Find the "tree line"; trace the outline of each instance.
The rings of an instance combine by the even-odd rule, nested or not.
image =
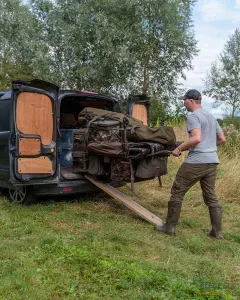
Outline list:
[[[191,61],[198,51],[193,29],[192,12],[195,1],[187,0],[120,0],[27,0],[0,0],[0,90],[11,89],[11,80],[37,78],[58,84],[61,88],[93,90],[102,93],[110,93],[121,98],[125,99],[127,95],[136,93],[150,95],[152,99],[152,120],[154,124],[159,117],[164,118],[171,110],[171,102],[178,108],[174,111],[177,115],[181,114],[181,105],[176,101],[176,97],[180,92],[179,77],[184,78],[184,72],[191,68]],[[233,118],[240,113],[240,30],[237,28],[226,43],[223,51],[212,65],[205,78],[205,93],[215,99],[214,106],[224,105],[227,109],[226,114]]]
[[[179,89],[178,79],[180,74],[184,78],[184,71],[190,69],[192,59],[197,53],[197,49],[192,20],[192,11],[195,0],[154,0],[100,0],[31,0],[27,1],[13,0],[0,0],[0,90],[10,89],[12,79],[25,79],[38,78],[58,84],[61,88],[94,90],[98,92],[125,96],[132,93],[151,95],[154,100],[162,100],[161,105],[154,105],[165,110],[169,107],[169,101],[175,97]]]

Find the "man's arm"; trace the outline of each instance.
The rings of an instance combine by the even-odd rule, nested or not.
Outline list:
[[[199,128],[195,129],[192,129],[190,132],[190,138],[178,146],[172,153],[175,156],[179,156],[181,152],[187,150],[192,147],[196,146],[197,144],[201,142],[201,129]]]
[[[217,136],[217,143],[216,141],[217,146],[221,145],[226,143],[226,139],[223,133],[221,132],[222,133],[218,133]]]

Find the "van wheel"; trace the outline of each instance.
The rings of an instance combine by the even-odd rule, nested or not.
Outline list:
[[[33,204],[35,202],[36,198],[31,192],[30,188],[25,186],[23,186],[16,189],[8,189],[8,200],[15,203],[27,205]]]

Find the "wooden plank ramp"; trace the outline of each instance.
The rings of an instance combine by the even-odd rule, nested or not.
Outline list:
[[[117,189],[106,183],[103,183],[98,180],[94,177],[90,175],[85,175],[85,178],[105,192],[111,196],[115,199],[119,201],[132,211],[134,212],[142,218],[147,221],[154,225],[163,225],[163,221],[158,217],[140,205],[136,202],[130,197],[117,190]]]

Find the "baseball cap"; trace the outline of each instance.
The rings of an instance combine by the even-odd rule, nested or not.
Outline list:
[[[201,93],[194,89],[189,89],[191,90],[188,90],[184,96],[183,100],[184,99],[188,99],[199,100],[201,101],[202,97],[201,98]]]

